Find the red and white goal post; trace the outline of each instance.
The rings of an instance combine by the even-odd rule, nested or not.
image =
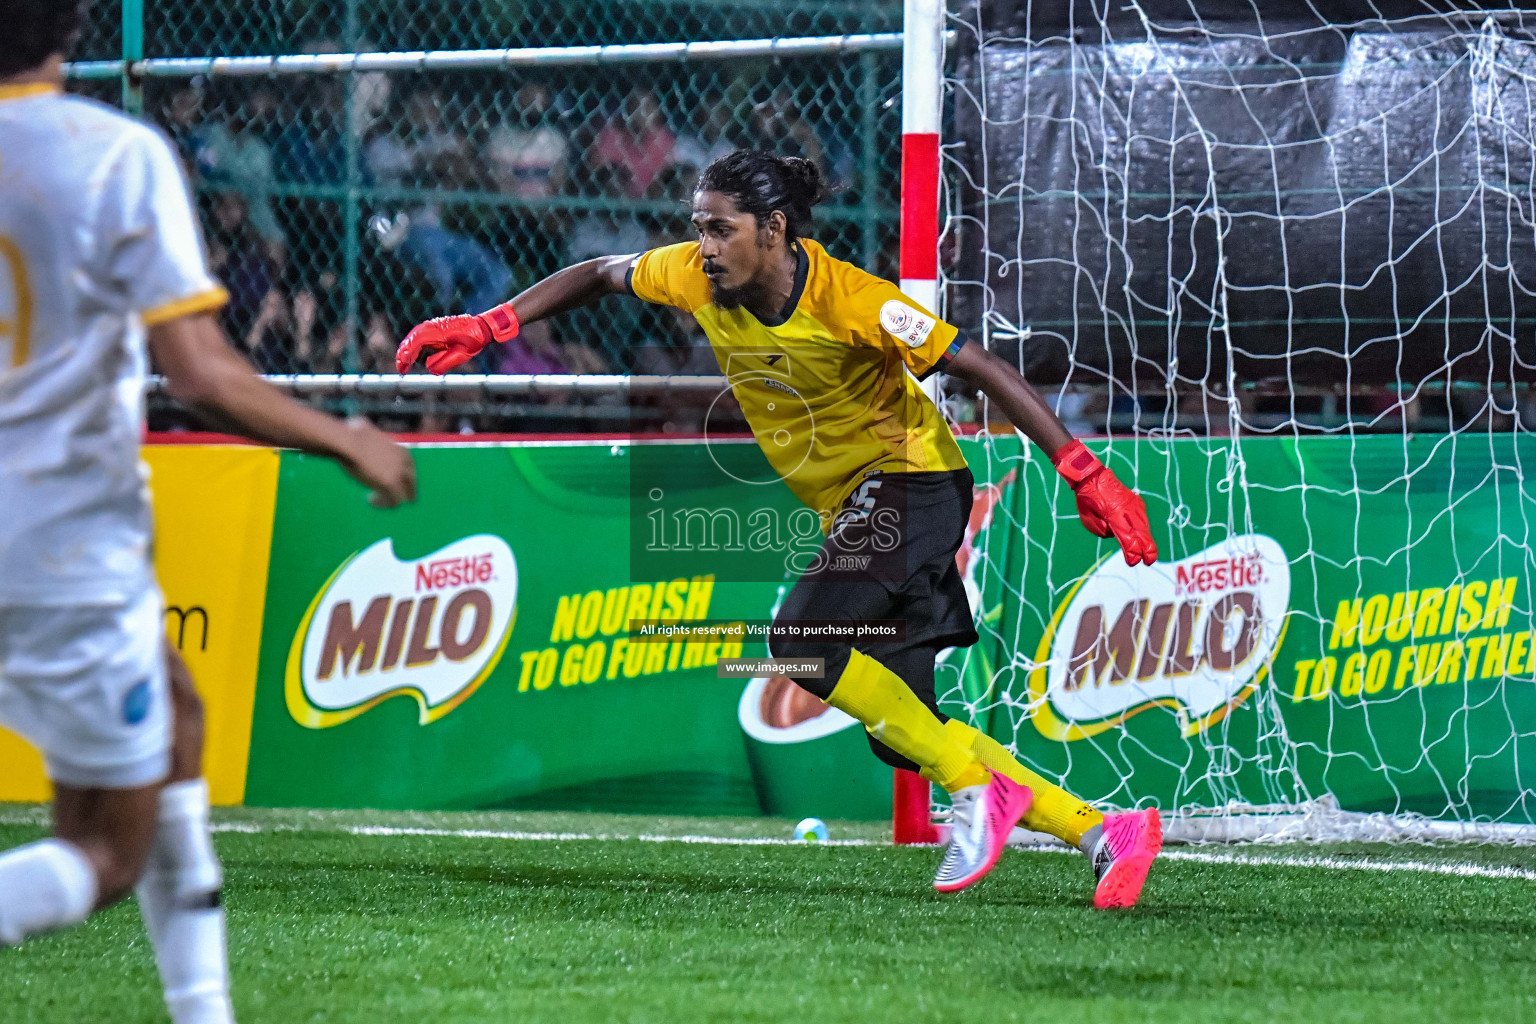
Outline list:
[[[900,195],[900,287],[905,294],[929,310],[939,310],[940,148],[942,113],[945,8],[943,0],[905,0],[903,29],[902,144]],[[931,784],[913,772],[895,769],[892,836],[896,844],[928,844],[940,842],[941,833],[932,816]],[[930,378],[925,387],[937,389],[937,376]]]

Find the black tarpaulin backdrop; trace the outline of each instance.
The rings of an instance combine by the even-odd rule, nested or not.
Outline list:
[[[975,332],[987,321],[990,341],[1041,381],[1116,382],[1142,391],[1161,390],[1168,379],[1224,381],[1230,363],[1239,379],[1359,385],[1439,379],[1536,380],[1536,213],[1532,209],[1536,13],[1418,3],[1121,2],[1025,3],[1019,0],[966,6],[951,22],[958,31],[947,162],[954,240],[949,309],[955,321]],[[1028,340],[1009,339],[1010,327],[1030,327]]]

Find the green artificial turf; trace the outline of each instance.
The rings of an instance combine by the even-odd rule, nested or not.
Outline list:
[[[1536,1021],[1536,880],[1167,860],[1157,865],[1141,907],[1112,915],[1090,910],[1090,874],[1081,856],[1057,852],[1010,852],[989,878],[969,892],[943,898],[929,888],[938,851],[877,845],[846,847],[719,845],[617,838],[565,840],[354,834],[358,825],[636,836],[700,833],[733,837],[787,835],[789,824],[776,821],[697,821],[592,815],[307,813],[242,810],[224,816],[217,843],[225,864],[236,1005],[243,1022],[625,1021],[984,1022],[1225,1021]],[[8,1022],[162,1021],[150,952],[131,902],[74,929],[0,952],[0,1020]],[[1536,857],[1529,849],[1451,847],[1292,847],[1215,850],[1221,854],[1463,862],[1533,869]],[[41,836],[36,810],[0,812],[0,847]],[[833,837],[877,839],[879,827],[833,823]]]

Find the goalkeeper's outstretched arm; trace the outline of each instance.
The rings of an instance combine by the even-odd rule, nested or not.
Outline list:
[[[479,314],[465,314],[435,318],[414,327],[397,349],[396,364],[398,373],[406,374],[425,351],[427,368],[432,374],[445,374],[473,358],[489,343],[508,341],[519,333],[521,325],[531,323],[585,306],[611,294],[627,294],[625,278],[634,255],[600,257],[567,267],[531,286],[510,301]]]
[[[1089,531],[1100,537],[1113,537],[1119,542],[1128,565],[1152,564],[1158,557],[1143,499],[1127,488],[1079,441],[1074,439],[1061,420],[1016,368],[972,340],[967,340],[944,370],[969,381],[1000,407],[1011,423],[1051,457],[1054,466],[1069,483],[1076,496],[1080,519]]]

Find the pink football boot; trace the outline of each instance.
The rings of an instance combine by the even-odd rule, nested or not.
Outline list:
[[[1004,850],[1010,833],[1032,804],[1033,794],[1030,788],[994,772],[990,784],[968,787],[953,794],[952,825],[950,843],[934,881],[935,890],[945,893],[959,891],[977,882],[993,868]]]
[[[1103,833],[1094,847],[1091,862],[1097,878],[1094,906],[1101,909],[1134,907],[1140,895],[1150,868],[1162,847],[1162,829],[1158,809],[1151,808],[1147,810],[1105,815]]]

